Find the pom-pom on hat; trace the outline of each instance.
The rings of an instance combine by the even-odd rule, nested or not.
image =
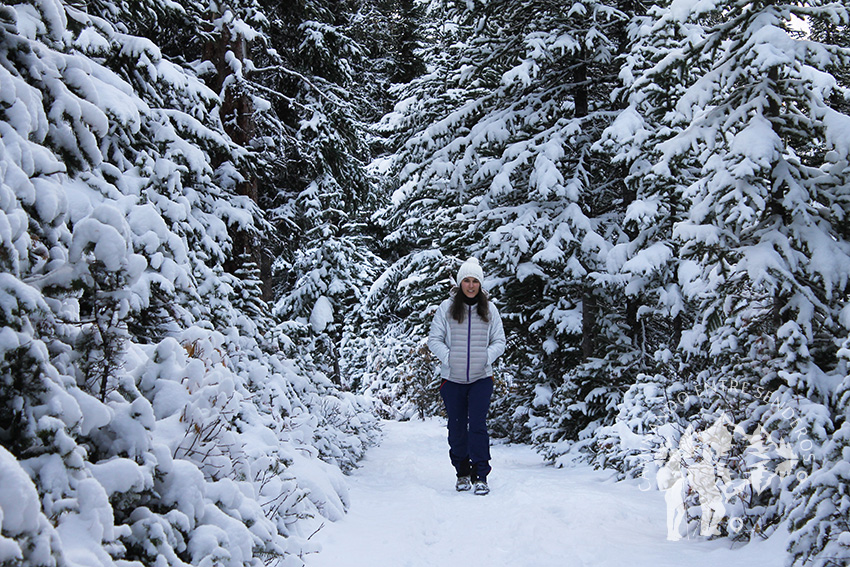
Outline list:
[[[479,263],[478,259],[474,257],[471,257],[461,265],[458,272],[456,280],[457,285],[460,286],[462,280],[468,277],[476,278],[483,286],[484,279],[483,270]]]

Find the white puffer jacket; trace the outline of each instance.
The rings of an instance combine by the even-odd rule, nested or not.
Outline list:
[[[447,299],[441,303],[434,316],[429,333],[428,346],[441,363],[441,374],[443,379],[461,383],[473,382],[493,375],[492,363],[505,351],[506,341],[503,327],[499,312],[493,303],[489,303],[489,322],[485,322],[478,314],[475,306],[467,306],[467,315],[461,324],[448,315],[452,299]]]

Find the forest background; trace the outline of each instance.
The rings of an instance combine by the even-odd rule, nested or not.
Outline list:
[[[845,565],[850,555],[850,408],[848,278],[850,274],[850,19],[846,2],[439,0],[27,1],[0,5],[0,476],[0,562],[13,565],[301,565],[323,520],[341,517],[348,505],[344,476],[379,437],[379,420],[438,414],[435,365],[424,344],[433,309],[450,293],[456,268],[468,256],[479,257],[508,334],[490,421],[495,435],[534,445],[557,466],[578,459],[655,481],[665,455],[677,450],[684,470],[708,460],[738,485],[710,536],[745,541],[790,528],[789,564]],[[686,507],[691,528],[706,514],[692,489]],[[729,434],[721,450],[701,435],[719,424]]]

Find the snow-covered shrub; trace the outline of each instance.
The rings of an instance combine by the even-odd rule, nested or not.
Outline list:
[[[379,432],[369,401],[340,391],[307,360],[294,361],[299,347],[274,331],[254,283],[238,281],[223,268],[231,256],[233,231],[253,231],[264,222],[255,203],[234,193],[247,152],[229,139],[218,113],[220,100],[188,65],[169,61],[150,40],[126,34],[127,26],[104,19],[122,14],[115,4],[97,14],[84,12],[86,6],[48,0],[0,6],[0,329],[0,561],[5,565],[143,565],[298,566],[315,547],[308,539],[325,518],[339,519],[349,503],[342,471],[352,469]]]
[[[0,476],[3,480],[0,490],[0,564],[12,566],[25,565],[54,567],[61,564],[61,545],[56,531],[42,511],[37,490],[28,474],[20,465],[15,457],[0,445]]]

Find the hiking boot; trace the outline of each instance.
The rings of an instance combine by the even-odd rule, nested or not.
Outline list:
[[[458,476],[456,483],[456,491],[469,491],[472,487],[471,480],[469,476]]]
[[[479,495],[485,495],[489,493],[489,488],[486,480],[479,479],[475,482],[474,487],[474,494]]]

